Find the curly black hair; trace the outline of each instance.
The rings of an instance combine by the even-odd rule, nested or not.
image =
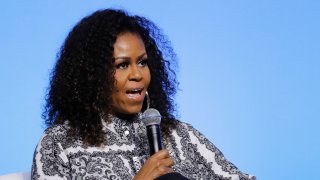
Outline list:
[[[123,10],[108,9],[97,11],[81,20],[71,31],[68,35],[57,57],[57,61],[50,77],[50,84],[46,98],[46,104],[42,116],[49,127],[56,124],[64,124],[67,120],[70,127],[68,133],[70,138],[83,140],[85,144],[98,146],[102,144],[106,144],[105,134],[102,129],[101,113],[110,114],[112,109],[111,104],[111,94],[114,87],[114,75],[115,71],[113,53],[113,46],[118,36],[122,33],[128,32],[136,34],[140,36],[144,43],[149,60],[148,63],[151,75],[151,80],[148,91],[151,101],[150,106],[158,109],[162,116],[161,128],[165,135],[169,133],[170,129],[175,128],[176,121],[174,116],[175,112],[174,96],[177,88],[177,82],[175,76],[176,60],[176,56],[167,38],[162,34],[160,29],[152,22],[144,17],[136,16],[131,16]]]

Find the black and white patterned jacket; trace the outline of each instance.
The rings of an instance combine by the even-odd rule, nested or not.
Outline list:
[[[67,123],[63,125],[56,125],[46,129],[35,151],[32,168],[32,179],[38,180],[63,179],[81,180],[82,179],[98,180],[103,179],[115,179],[128,180],[133,178],[149,155],[149,149],[146,134],[146,130],[144,125],[141,121],[137,120],[130,122],[114,117],[111,123],[105,123],[103,120],[104,129],[108,138],[107,145],[103,147],[85,147],[81,141],[70,142],[66,140],[68,126]],[[170,137],[163,140],[166,148],[174,161],[173,169],[190,179],[217,180],[254,180],[255,176],[250,176],[239,171],[233,164],[226,160],[221,152],[206,138],[189,124],[179,122],[177,128],[172,132]]]

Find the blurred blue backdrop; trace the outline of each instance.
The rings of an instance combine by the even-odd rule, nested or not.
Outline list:
[[[21,171],[30,171],[34,149],[45,127],[41,116],[45,93],[48,83],[48,75],[55,61],[56,54],[70,29],[83,17],[98,9],[109,8],[124,8],[132,14],[144,15],[160,26],[169,38],[179,58],[179,69],[180,90],[177,96],[180,119],[190,123],[208,137],[224,153],[226,157],[243,171],[256,175],[259,180],[294,179],[320,179],[319,169],[320,155],[320,35],[320,0],[263,0],[221,1],[217,0],[199,1],[172,1],[168,0],[156,1],[141,0],[137,1],[113,0],[104,1],[92,0],[88,1],[70,0],[66,1],[42,0],[1,0],[0,5],[1,9],[0,16],[0,47],[1,55],[0,78],[0,117],[1,121],[0,132],[0,175]]]

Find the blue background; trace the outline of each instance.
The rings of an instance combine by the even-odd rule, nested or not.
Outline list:
[[[0,5],[0,49],[1,53],[0,78],[0,144],[0,175],[21,171],[30,171],[34,149],[45,127],[41,118],[42,108],[44,104],[45,91],[48,85],[48,75],[54,64],[56,55],[68,32],[80,19],[96,10],[110,7],[123,8],[134,14],[145,16],[160,26],[169,38],[179,58],[179,71],[180,89],[177,96],[177,101],[180,119],[190,123],[208,137],[223,152],[226,157],[243,171],[256,175],[259,180],[282,179],[320,179],[319,167],[320,157],[320,93],[320,1],[314,0],[247,0],[177,1],[163,0],[159,1],[139,0],[92,0],[88,1],[70,0],[66,1],[42,0],[1,0]]]

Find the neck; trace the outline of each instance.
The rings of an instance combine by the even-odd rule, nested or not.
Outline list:
[[[121,119],[129,121],[132,121],[138,118],[139,117],[139,113],[135,114],[129,114],[117,113],[113,113],[112,115]]]

